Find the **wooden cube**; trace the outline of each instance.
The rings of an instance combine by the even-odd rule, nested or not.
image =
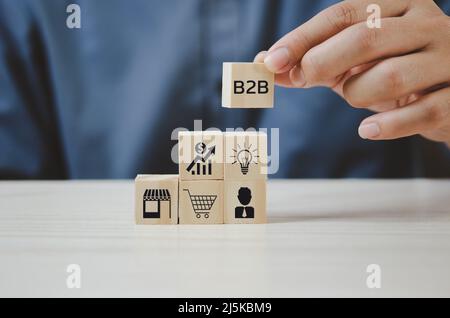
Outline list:
[[[224,175],[223,170],[224,155],[223,146],[223,134],[219,131],[205,131],[203,132],[180,132],[178,136],[179,140],[179,174],[181,180],[223,180]]]
[[[266,180],[242,181],[229,181],[225,181],[224,216],[224,222],[227,224],[262,224],[267,223],[266,208]]]
[[[274,73],[270,72],[263,63],[223,63],[223,70],[222,95],[222,106],[229,108],[272,108],[274,103]]]
[[[178,186],[179,180],[177,175],[138,175],[135,180],[135,218],[136,224],[154,225],[161,224],[178,224]]]
[[[180,181],[179,220],[180,224],[224,224],[223,209],[223,181],[204,181]]]
[[[224,135],[225,161],[224,172],[224,180],[263,180],[267,179],[268,162],[267,145],[267,134],[263,132],[226,132]]]

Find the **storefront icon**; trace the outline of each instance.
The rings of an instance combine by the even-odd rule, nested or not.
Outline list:
[[[146,189],[143,198],[143,219],[157,219],[161,218],[161,214],[169,215],[169,219],[171,219],[171,198],[170,193],[168,189]]]

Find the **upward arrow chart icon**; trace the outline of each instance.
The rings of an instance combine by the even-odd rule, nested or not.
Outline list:
[[[216,151],[216,146],[212,146],[203,154],[198,154],[187,168],[186,170],[189,172],[191,171],[196,164],[196,163],[203,162],[201,163],[206,163],[211,156],[215,155]]]

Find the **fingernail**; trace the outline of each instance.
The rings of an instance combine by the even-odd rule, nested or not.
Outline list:
[[[282,48],[278,48],[273,51],[268,53],[268,54],[264,60],[264,62],[269,70],[274,73],[280,70],[284,67],[289,64],[290,60],[290,55],[289,50],[285,47],[280,47]]]
[[[256,63],[262,63],[266,57],[267,55],[267,51],[262,51],[260,52],[255,56],[254,61]]]
[[[369,124],[364,124],[360,126],[358,131],[361,138],[366,139],[371,139],[375,138],[379,136],[381,132],[381,130],[378,124],[376,123],[367,123]]]
[[[295,87],[303,87],[307,84],[306,83],[305,77],[303,71],[301,68],[301,67],[295,67],[292,71],[290,75],[291,82],[293,83]]]

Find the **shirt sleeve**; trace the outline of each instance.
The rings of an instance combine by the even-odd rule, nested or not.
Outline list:
[[[12,1],[8,0],[0,0],[0,179],[31,179],[64,178],[63,164],[52,99],[51,88],[46,61],[45,49],[40,38],[39,28],[33,19],[31,8],[25,0]]]
[[[442,10],[448,15],[450,15],[450,0],[435,0],[435,1]]]

